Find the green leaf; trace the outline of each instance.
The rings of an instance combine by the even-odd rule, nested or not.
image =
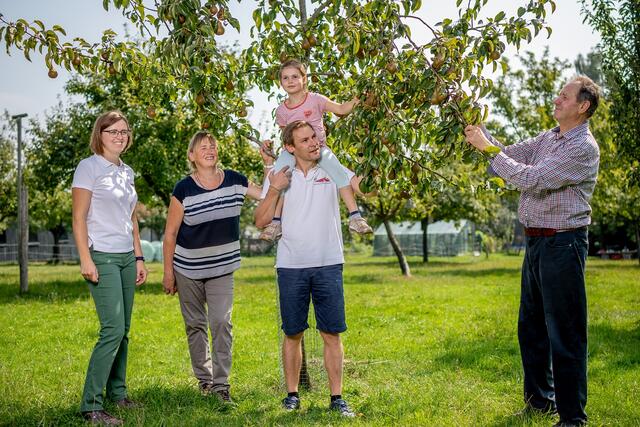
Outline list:
[[[484,152],[495,155],[501,152],[501,150],[499,147],[492,145],[486,148],[485,148]]]
[[[352,51],[354,55],[359,51],[360,47],[360,37],[358,32],[355,32],[354,35],[353,42],[353,46]]]
[[[498,177],[492,177],[488,179],[488,180],[500,188],[505,188],[506,186],[505,182],[502,178]]]
[[[66,36],[66,31],[61,26],[57,25],[53,25],[52,29],[55,31],[57,31],[62,34]]]
[[[518,17],[522,17],[526,12],[526,9],[523,7],[519,7],[517,13]]]
[[[255,9],[253,13],[253,17],[255,24],[258,29],[260,29],[262,22],[262,17],[259,9]]]
[[[500,21],[505,17],[505,13],[504,11],[500,11],[495,17],[494,20],[496,21]]]

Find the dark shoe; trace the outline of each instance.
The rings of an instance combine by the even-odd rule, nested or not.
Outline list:
[[[124,398],[115,402],[116,406],[121,409],[132,409],[141,408],[143,405],[139,402],[131,400],[128,398]]]
[[[213,393],[213,385],[211,384],[203,384],[205,385],[200,385],[200,391],[203,396],[207,396]]]
[[[219,389],[214,391],[214,392],[218,397],[223,404],[230,405],[234,405],[234,403],[231,398],[230,396],[229,389],[223,388],[224,389]]]
[[[342,416],[352,418],[350,417],[355,417],[356,415],[350,408],[345,400],[341,399],[337,399],[332,402],[331,403],[329,409],[334,411],[338,411]]]
[[[123,425],[123,420],[115,417],[102,410],[92,411],[82,413],[84,419],[91,424],[103,425],[107,425],[114,426]]]
[[[298,397],[294,396],[286,396],[282,401],[282,406],[285,410],[289,411],[296,410],[300,408],[300,400]]]

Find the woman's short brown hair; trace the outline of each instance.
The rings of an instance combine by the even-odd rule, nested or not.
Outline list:
[[[123,113],[117,110],[102,113],[96,120],[91,134],[90,147],[93,153],[101,155],[103,154],[104,150],[102,138],[102,132],[109,127],[121,120],[125,122],[129,130],[131,131],[129,123]],[[133,135],[130,133],[128,137],[127,143],[123,152],[124,152],[132,145],[133,139]]]
[[[195,133],[192,137],[189,143],[187,151],[187,158],[191,172],[195,172],[197,170],[195,162],[194,162],[189,159],[189,154],[194,152],[196,148],[202,141],[206,139],[211,139],[217,146],[217,142],[216,138],[212,136],[208,131],[200,130]]]

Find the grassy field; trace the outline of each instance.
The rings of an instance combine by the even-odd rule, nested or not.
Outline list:
[[[150,264],[150,281],[137,292],[130,341],[128,384],[131,397],[145,403],[144,408],[125,412],[113,411],[125,418],[128,425],[286,425],[527,426],[549,426],[554,420],[546,417],[519,418],[511,415],[522,407],[522,377],[516,333],[520,257],[495,255],[490,258],[434,258],[427,266],[412,258],[413,278],[402,278],[393,258],[348,257],[345,273],[348,330],[344,335],[346,359],[344,395],[359,414],[357,420],[343,420],[327,411],[328,395],[325,380],[312,360],[313,389],[302,394],[303,409],[297,413],[283,413],[278,404],[284,393],[280,370],[273,258],[246,258],[236,277],[234,316],[234,365],[232,375],[232,396],[239,405],[234,409],[221,408],[214,400],[200,396],[192,376],[183,325],[177,299],[161,293],[161,264]],[[30,294],[18,297],[18,266],[0,266],[0,425],[80,425],[79,402],[87,362],[98,331],[97,317],[86,286],[81,280],[78,266],[30,266]],[[587,270],[589,313],[589,399],[587,407],[591,425],[640,426],[640,269],[636,262],[589,260]],[[317,346],[311,334],[307,345]]]

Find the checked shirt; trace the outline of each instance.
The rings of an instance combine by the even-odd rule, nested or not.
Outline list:
[[[553,228],[558,230],[571,229],[589,225],[591,210],[589,203],[595,187],[599,164],[599,148],[589,129],[587,121],[561,135],[559,127],[541,133],[532,139],[505,147],[490,136],[491,141],[502,150],[491,160],[491,170],[521,191],[518,213],[520,221],[525,227]]]

